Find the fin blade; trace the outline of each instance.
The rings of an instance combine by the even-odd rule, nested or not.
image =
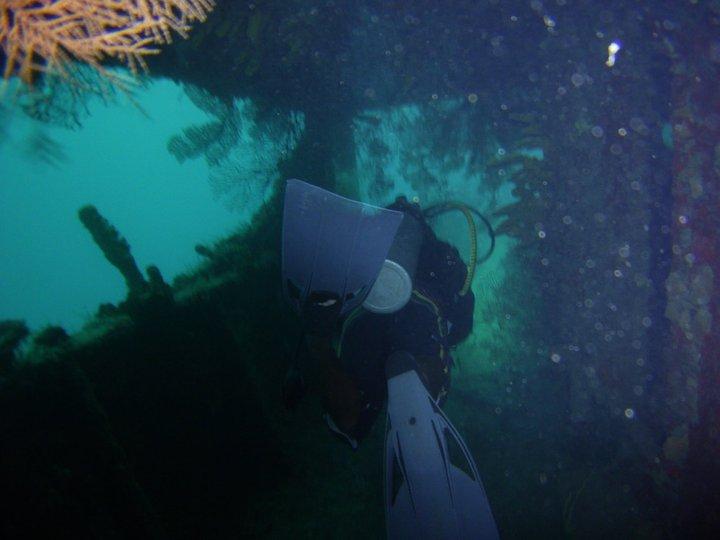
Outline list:
[[[472,456],[458,432],[430,396],[412,365],[412,357],[405,353],[388,360],[388,427],[385,444],[387,534],[390,539],[406,538],[416,540],[428,538],[441,540],[474,539],[495,540],[499,537],[490,506]],[[451,462],[448,443],[457,445],[472,477]],[[399,469],[402,475],[402,480],[396,494],[395,477]]]

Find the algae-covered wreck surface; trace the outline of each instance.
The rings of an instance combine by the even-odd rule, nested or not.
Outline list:
[[[4,495],[0,530],[5,537],[149,538],[381,538],[385,533],[383,456],[386,428],[382,413],[355,451],[331,433],[322,417],[328,371],[311,362],[304,368],[305,397],[292,408],[282,399],[303,325],[281,292],[281,238],[285,179],[296,177],[363,203],[386,206],[402,195],[426,208],[449,202],[475,212],[450,212],[428,219],[437,236],[453,244],[472,269],[473,331],[451,350],[454,361],[444,410],[472,451],[502,538],[710,538],[720,527],[718,300],[718,255],[720,7],[714,2],[438,2],[395,4],[368,2],[218,2],[152,2],[154,16],[128,8],[115,13],[135,35],[119,56],[89,54],[82,42],[66,45],[67,59],[36,43],[31,63],[4,28],[33,22],[32,4],[5,2],[0,42],[9,87],[0,110],[2,261],[3,308],[0,336],[0,477]],[[48,179],[69,170],[97,177],[100,188],[89,190],[66,217],[77,228],[62,234],[51,219],[61,206]],[[114,273],[121,295],[103,292],[80,326],[50,313],[55,298],[69,305],[93,282],[99,267]],[[76,253],[80,261],[57,287],[33,288],[48,267],[63,268]],[[148,187],[124,196],[111,173],[123,164]],[[122,138],[123,119],[147,108],[143,137]],[[218,203],[204,214],[177,214],[171,204],[197,209],[198,186]],[[122,65],[141,67],[147,61],[146,87],[129,88]],[[164,225],[189,245],[163,261],[173,235],[153,236]],[[100,101],[117,116],[93,132]],[[232,228],[202,229],[225,211]],[[110,33],[119,18],[82,28]],[[174,184],[168,177],[199,166],[203,169]],[[126,210],[153,201],[144,218]],[[155,154],[133,154],[132,148],[157,147]],[[21,114],[34,119],[21,134]],[[134,226],[145,218],[147,239]],[[47,1],[50,19],[60,2]],[[113,133],[123,142],[103,145]]]

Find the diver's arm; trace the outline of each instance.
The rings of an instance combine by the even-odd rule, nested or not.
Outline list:
[[[306,393],[306,376],[310,375],[318,370],[320,364],[327,361],[328,357],[336,358],[332,345],[332,341],[330,337],[322,335],[308,334],[303,331],[296,346],[292,360],[284,379],[282,389],[284,406],[288,410],[295,410]]]
[[[304,332],[302,332],[294,351],[292,360],[282,384],[282,394],[284,406],[288,410],[294,410],[298,405],[305,394],[306,390],[303,365],[305,357],[308,356],[306,350],[306,337]]]

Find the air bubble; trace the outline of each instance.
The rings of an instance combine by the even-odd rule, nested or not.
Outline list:
[[[634,131],[638,132],[642,132],[647,130],[647,128],[644,122],[641,118],[635,117],[633,117],[630,121],[630,126]]]
[[[582,74],[578,73],[574,73],[571,77],[571,81],[573,85],[577,88],[581,86],[582,86],[585,81],[585,77]]]

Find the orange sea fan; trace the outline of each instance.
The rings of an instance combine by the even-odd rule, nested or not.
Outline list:
[[[146,70],[144,56],[157,53],[156,45],[170,42],[172,30],[185,37],[192,22],[204,20],[214,5],[214,0],[0,0],[0,46],[5,62],[3,78],[17,75],[29,84],[37,71],[55,71],[67,76],[66,65],[73,59],[87,63],[100,71],[102,59],[113,57],[127,64],[134,73],[139,66]]]

